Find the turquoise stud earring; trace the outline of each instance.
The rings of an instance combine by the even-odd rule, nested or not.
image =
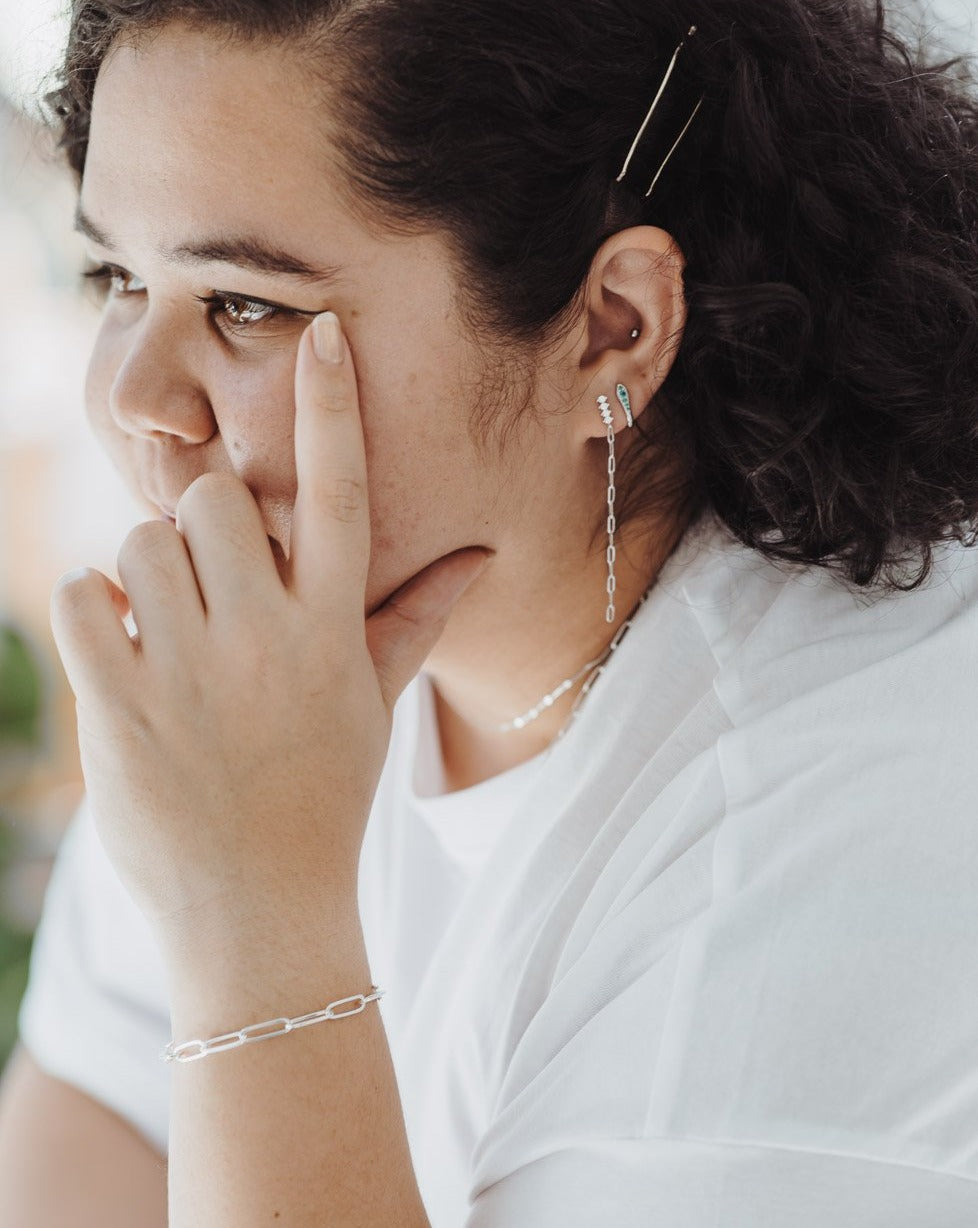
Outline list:
[[[616,395],[625,413],[627,425],[631,429],[634,425],[634,419],[631,410],[629,393],[626,387],[622,384],[618,384],[616,390]]]

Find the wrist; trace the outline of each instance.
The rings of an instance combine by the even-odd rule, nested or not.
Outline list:
[[[299,1016],[320,1009],[335,1000],[369,991],[372,982],[358,910],[349,909],[338,915],[334,909],[328,918],[303,922],[292,912],[286,924],[262,924],[183,927],[167,933],[160,944],[168,977],[173,1036],[176,1041],[234,1030],[271,1018]]]

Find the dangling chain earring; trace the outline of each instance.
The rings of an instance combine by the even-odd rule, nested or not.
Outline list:
[[[609,482],[607,496],[607,525],[608,543],[606,554],[608,573],[606,588],[608,599],[606,614],[606,620],[609,624],[614,622],[616,614],[615,603],[616,583],[615,566],[617,553],[615,543],[615,534],[617,526],[615,511],[616,490],[615,481],[616,469],[615,446],[615,433],[613,415],[608,398],[602,394],[597,400],[602,419],[607,429],[607,437],[609,446],[608,469]],[[625,413],[627,425],[630,429],[634,424],[628,389],[622,384],[617,384],[616,395]]]
[[[597,658],[586,663],[577,673],[565,679],[554,689],[540,699],[533,707],[514,718],[498,725],[499,733],[520,730],[541,716],[578,682],[587,675],[566,722],[555,737],[554,743],[561,738],[576,718],[583,702],[594,684],[603,672],[609,660],[628,632],[636,615],[649,596],[650,589],[644,593],[633,611],[618,629],[610,643]],[[608,429],[609,452],[608,527],[609,542],[606,554],[609,572],[607,583],[608,604],[605,617],[609,623],[614,621],[616,581],[614,569],[617,554],[613,536],[617,528],[614,509],[616,494],[613,414],[607,396],[598,396],[598,403],[602,418]],[[627,426],[631,428],[634,422],[628,390],[623,384],[617,384],[616,396],[625,414]],[[631,339],[635,339],[641,334],[637,328],[631,331]]]

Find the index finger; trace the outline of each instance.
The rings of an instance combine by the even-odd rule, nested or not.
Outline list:
[[[365,451],[353,360],[336,315],[327,312],[317,316],[300,341],[296,372],[295,454],[298,485],[291,534],[290,559],[291,588],[302,601],[309,602],[334,617],[362,619],[370,545],[370,534]]]

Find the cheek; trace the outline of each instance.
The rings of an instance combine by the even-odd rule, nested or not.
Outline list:
[[[231,364],[213,372],[208,391],[221,438],[237,472],[244,477],[254,467],[276,474],[280,483],[285,474],[293,485],[295,478],[294,447],[294,354],[286,358],[276,355],[267,361],[238,366]]]
[[[444,418],[438,422],[429,407],[409,403],[373,410],[368,402],[363,414],[371,513],[372,547],[375,553],[400,555],[414,547],[426,554],[429,544],[450,535],[471,516],[470,503],[477,498],[478,479],[467,462],[466,441],[452,429],[454,424]]]
[[[218,463],[229,466],[249,487],[256,499],[270,534],[287,550],[296,490],[296,474],[294,444],[294,354],[276,355],[259,364],[249,364],[245,367],[224,367],[222,380],[214,380],[212,401],[223,456]]]

